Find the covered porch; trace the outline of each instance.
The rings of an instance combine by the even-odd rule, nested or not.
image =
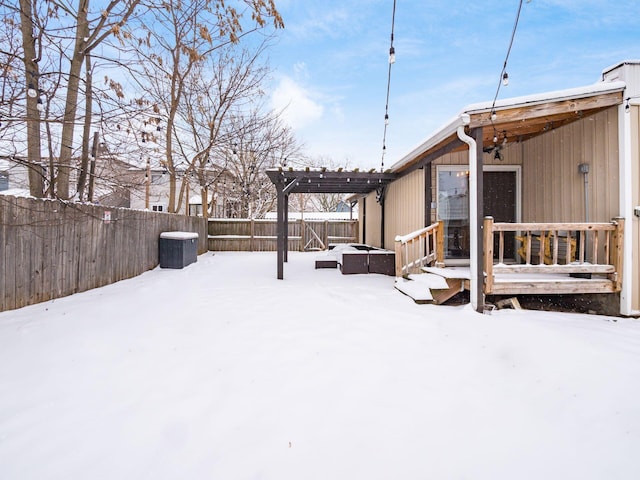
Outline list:
[[[423,196],[422,229],[418,213],[397,224],[395,241],[397,277],[406,279],[420,271],[445,278],[452,294],[456,288],[469,290],[471,303],[477,311],[483,311],[486,295],[615,294],[624,290],[625,219],[619,199],[626,194],[618,178],[623,172],[618,151],[618,118],[624,111],[624,82],[609,81],[575,89],[468,106],[463,112],[391,167],[392,171],[407,181],[393,184],[394,191],[385,197],[397,213],[407,198]],[[502,189],[510,188],[516,203],[510,218],[502,217]],[[512,169],[517,180],[509,187],[494,183],[499,175],[486,175],[492,170],[500,172]],[[464,194],[451,190],[442,194],[447,171],[465,185]]]
[[[480,285],[482,295],[526,295],[619,293],[622,287],[622,275],[624,268],[623,245],[624,220],[619,218],[609,223],[497,223],[490,217],[485,217],[483,223],[483,235],[482,281]],[[445,279],[446,284],[439,282],[424,282],[423,288],[431,289],[430,295],[436,304],[445,301],[461,290],[471,290],[472,284],[471,268],[465,266],[445,267],[444,222],[441,221],[426,228],[404,236],[397,236],[395,244],[396,276],[400,283],[397,288],[411,296],[412,287],[407,289],[404,279],[417,280],[416,275],[425,273]],[[519,254],[517,261],[505,258],[505,235],[514,232]]]

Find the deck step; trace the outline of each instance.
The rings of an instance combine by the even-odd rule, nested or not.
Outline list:
[[[425,273],[421,274],[412,274],[408,275],[408,278],[413,281],[419,282],[419,283],[424,285],[430,289],[448,289],[449,287],[445,279],[441,276],[429,273]]]
[[[434,302],[434,298],[428,286],[424,283],[418,281],[410,280],[403,278],[397,278],[395,284],[395,288],[412,299],[417,303],[421,304]]]
[[[423,274],[409,274],[408,279],[402,278],[396,278],[395,288],[411,298],[417,303],[421,304],[428,303],[442,304],[454,296],[462,290],[463,280],[459,278],[444,278],[440,276],[432,274],[425,273]]]
[[[449,279],[457,279],[470,280],[470,267],[421,267],[424,272],[433,274]]]

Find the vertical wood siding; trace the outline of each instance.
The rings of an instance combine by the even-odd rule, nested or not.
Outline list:
[[[360,240],[365,243],[372,246],[380,247],[382,243],[381,230],[382,211],[381,206],[376,199],[376,192],[372,192],[364,198],[360,200],[359,211],[360,221],[362,225],[360,232]],[[363,203],[366,202],[366,218],[362,218],[363,212]],[[363,227],[365,230],[365,234],[363,237]]]
[[[418,169],[390,184],[385,195],[385,233],[384,246],[389,249],[393,248],[396,235],[402,235],[415,231],[424,227],[425,205],[425,194],[424,173],[422,169]]]
[[[10,310],[84,291],[138,275],[159,265],[159,235],[165,231],[185,231],[198,233],[198,253],[203,254],[207,249],[206,222],[203,218],[79,204],[72,204],[49,200],[0,196],[0,310]],[[111,213],[111,222],[104,222],[105,210]]]
[[[589,208],[589,222],[606,222],[619,214],[618,116],[617,118],[617,106],[604,111],[534,138],[522,143],[523,166],[522,209],[524,222],[584,222],[585,218],[584,176],[578,171],[578,164],[589,163],[588,186]]]

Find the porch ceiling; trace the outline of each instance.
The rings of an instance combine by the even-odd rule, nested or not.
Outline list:
[[[471,114],[469,128],[483,127],[483,147],[492,146],[495,133],[502,139],[505,131],[508,139],[514,141],[522,141],[555,129],[594,114],[612,106],[621,104],[623,100],[623,92],[615,92],[586,98],[574,99],[507,108],[495,109],[496,118],[492,122],[490,110]]]
[[[490,107],[485,106],[481,108],[467,110],[462,114],[468,114],[470,121],[467,129],[482,128],[483,147],[490,147],[494,145],[493,139],[495,135],[502,141],[505,133],[509,142],[526,140],[571,123],[616,105],[623,103],[623,92],[620,90],[611,92],[600,92],[576,98],[552,99],[527,103],[496,105],[495,110],[496,117],[492,121],[492,112]],[[469,147],[458,138],[455,128],[462,123],[454,121],[437,134],[421,148],[420,147],[400,161],[393,171],[402,175],[431,162],[446,153],[465,150]]]

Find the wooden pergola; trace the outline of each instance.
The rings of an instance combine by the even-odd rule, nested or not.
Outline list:
[[[363,195],[376,191],[380,203],[384,203],[384,193],[387,185],[397,178],[397,174],[369,171],[369,172],[317,169],[294,170],[281,168],[267,170],[267,175],[276,188],[277,194],[277,279],[284,279],[284,264],[288,259],[288,196],[293,193],[305,193],[309,194],[336,193]]]

